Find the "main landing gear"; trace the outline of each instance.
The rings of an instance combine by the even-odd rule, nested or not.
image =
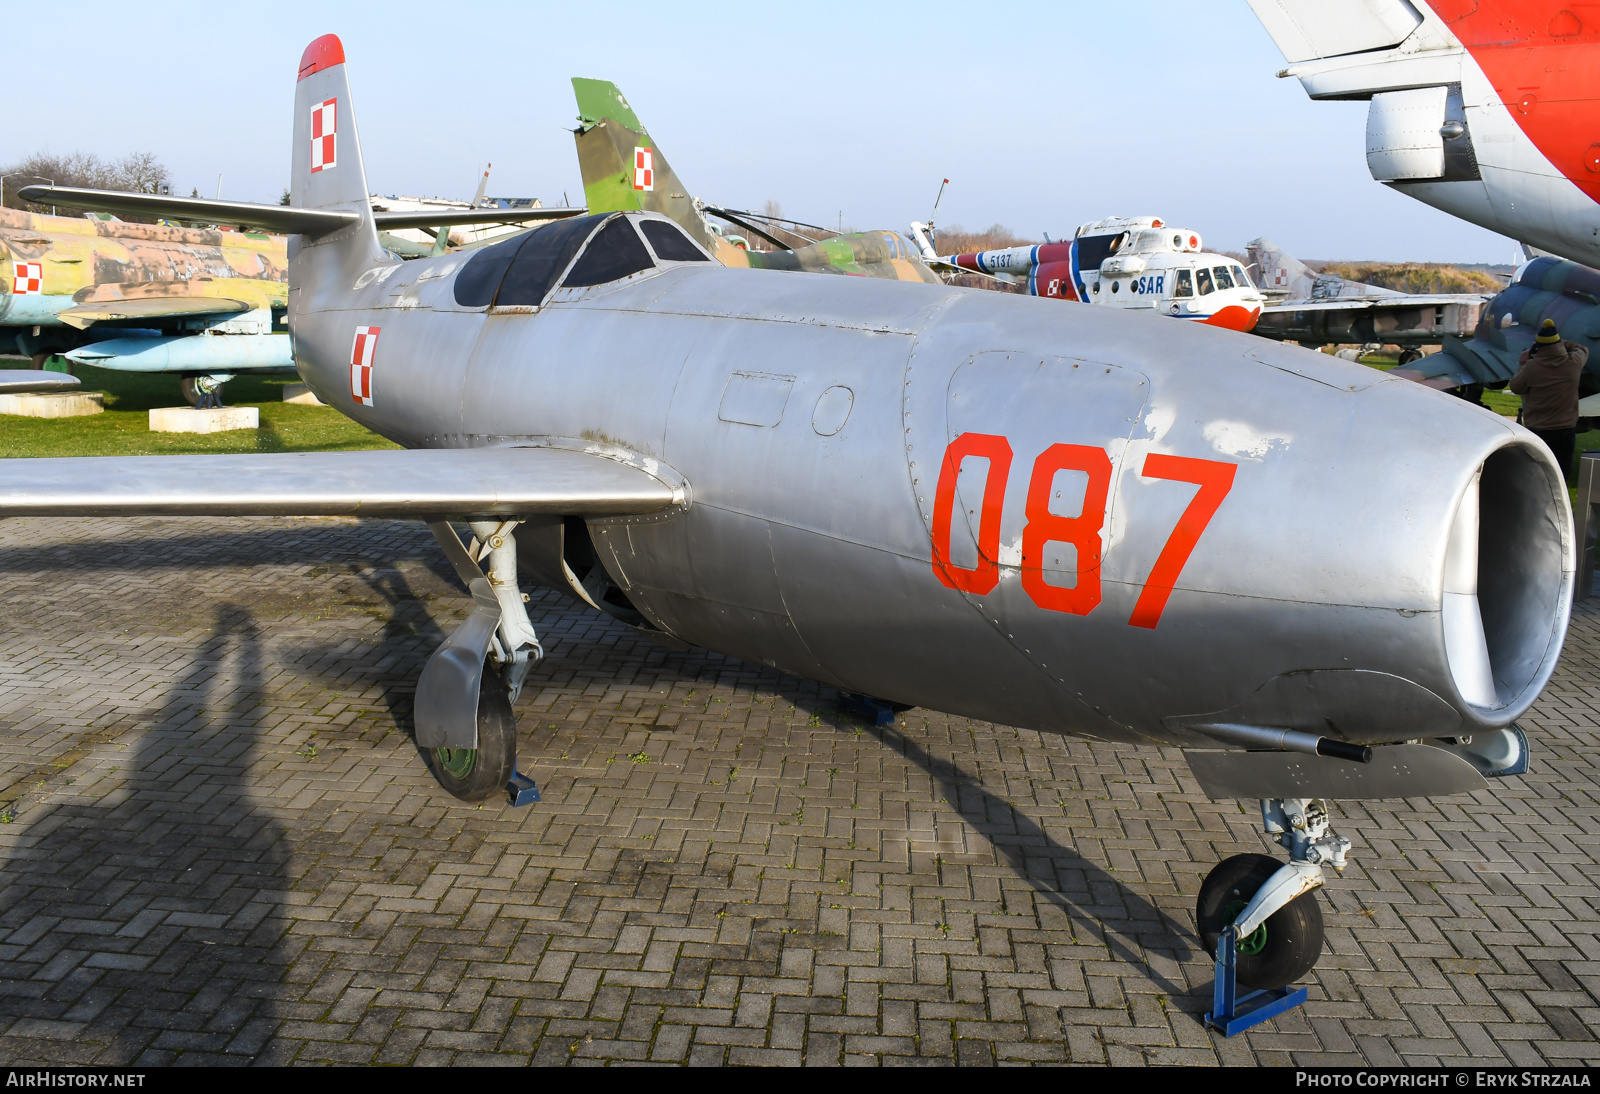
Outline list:
[[[529,669],[544,656],[517,584],[515,521],[472,523],[474,538],[465,546],[449,523],[441,521],[429,525],[474,600],[471,613],[428,660],[418,681],[415,709],[416,742],[434,776],[447,791],[463,801],[481,802],[504,790],[516,806],[539,800],[534,782],[516,772],[516,724],[513,707]],[[488,559],[488,574],[480,567]]]
[[[1320,799],[1262,799],[1263,828],[1291,853],[1287,865],[1262,854],[1235,855],[1216,866],[1202,883],[1196,910],[1197,927],[1208,952],[1214,953],[1225,926],[1234,927],[1237,984],[1250,988],[1275,989],[1290,985],[1311,971],[1320,955],[1324,939],[1323,919],[1313,891],[1324,884],[1323,865],[1331,865],[1336,872],[1344,870],[1351,841],[1330,831],[1326,806]]]
[[[220,408],[223,404],[221,400],[223,386],[231,376],[202,375],[185,375],[180,380],[180,392],[188,404],[198,409]]]

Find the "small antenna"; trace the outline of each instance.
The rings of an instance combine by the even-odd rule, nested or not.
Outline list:
[[[937,211],[942,200],[943,194],[950,180],[945,177],[942,181],[931,212],[927,222],[931,234],[936,221]]]
[[[223,174],[219,172],[216,193],[216,199],[220,200],[222,184]]]
[[[942,182],[926,224],[926,230],[930,246],[934,245],[936,230],[935,226],[937,213],[944,192],[950,180],[945,177]]]

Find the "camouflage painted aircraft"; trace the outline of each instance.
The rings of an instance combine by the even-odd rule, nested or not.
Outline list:
[[[1208,796],[1250,802],[1289,861],[1251,853],[1222,861],[1199,886],[1198,930],[1251,987],[1281,987],[1310,971],[1324,947],[1316,890],[1352,851],[1323,799],[1423,798],[1478,789],[1527,770],[1529,741],[1515,723],[1550,679],[1562,646],[1575,586],[1575,535],[1563,474],[1539,438],[1501,416],[1379,371],[1227,330],[1092,307],[1045,307],[1009,294],[881,279],[759,277],[724,267],[684,226],[654,211],[606,212],[565,221],[474,251],[403,263],[380,247],[355,130],[342,43],[329,34],[307,48],[297,73],[290,207],[232,205],[228,219],[291,232],[289,316],[302,376],[322,400],[405,447],[388,451],[0,460],[0,516],[354,515],[427,520],[473,604],[417,678],[414,739],[440,784],[465,801],[533,791],[516,770],[515,697],[543,651],[518,584],[525,575],[665,643],[696,645],[868,696],[1049,733],[1181,749]],[[154,195],[110,195],[119,205],[184,216],[191,202]],[[95,206],[105,193],[35,187],[28,200]],[[317,131],[315,118],[333,106],[344,121]]]
[[[218,403],[223,383],[241,373],[293,373],[295,367],[286,325],[288,248],[282,235],[47,215],[0,208],[0,354],[17,353],[40,369],[51,356],[113,370],[181,374],[180,390],[192,405]],[[386,229],[513,223],[568,217],[582,210],[544,209],[430,210],[376,213],[376,222]],[[187,198],[193,208],[184,219],[228,225],[224,203]],[[122,206],[107,212],[143,212]]]
[[[1423,347],[1441,345],[1447,337],[1470,337],[1491,294],[1477,293],[1410,294],[1314,271],[1264,238],[1256,238],[1245,245],[1258,285],[1269,301],[1253,331],[1263,337],[1292,340],[1307,348],[1335,344],[1391,344],[1401,347],[1400,366],[1405,368],[1423,357]],[[1425,381],[1436,387],[1456,387],[1430,375]],[[1408,378],[1425,379],[1420,373],[1406,372]]]
[[[781,249],[770,251],[752,251],[731,241],[710,225],[703,211],[707,207],[689,194],[614,83],[574,77],[580,124],[574,133],[589,212],[653,211],[671,218],[726,266],[853,275],[937,284],[939,279],[922,261],[913,244],[890,230],[849,233],[796,248],[745,220],[729,217],[730,222],[762,235]]]
[[[1446,338],[1443,352],[1408,364],[1406,372],[1437,387],[1481,385],[1492,389],[1502,388],[1518,372],[1520,354],[1534,346],[1534,338],[1544,319],[1554,320],[1563,338],[1585,345],[1591,352],[1580,381],[1580,394],[1587,398],[1600,393],[1600,270],[1547,255],[1531,259],[1519,268],[1512,283],[1486,304],[1470,338]],[[1594,412],[1585,406],[1582,413],[1591,417]]]
[[[185,396],[198,403],[238,371],[293,371],[285,320],[288,287],[286,241],[282,236],[57,216],[0,208],[0,351],[27,357],[40,369],[52,354],[106,368],[185,373]]]

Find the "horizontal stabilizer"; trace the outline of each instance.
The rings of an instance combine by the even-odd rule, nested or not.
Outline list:
[[[25,369],[21,370],[0,370],[0,395],[70,391],[77,389],[81,382],[77,377],[53,371]]]
[[[389,518],[497,517],[508,518],[542,515],[612,516],[651,512],[682,502],[682,492],[649,473],[602,456],[551,448],[475,448],[309,453],[0,459],[0,516],[351,516]]]
[[[286,206],[55,186],[30,186],[22,189],[19,196],[31,203],[156,218],[168,218],[262,229],[271,232],[322,236],[356,224],[361,220],[358,212],[308,209]]]
[[[380,211],[373,213],[378,229],[388,231],[415,228],[429,228],[484,224],[515,224],[568,218],[586,214],[587,208],[551,208],[538,207],[522,209],[456,209]]]

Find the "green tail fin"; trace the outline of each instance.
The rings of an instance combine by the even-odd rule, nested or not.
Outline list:
[[[572,78],[581,122],[575,135],[586,200],[590,213],[639,210],[656,212],[670,217],[715,254],[715,241],[687,191],[616,86],[608,81]]]

